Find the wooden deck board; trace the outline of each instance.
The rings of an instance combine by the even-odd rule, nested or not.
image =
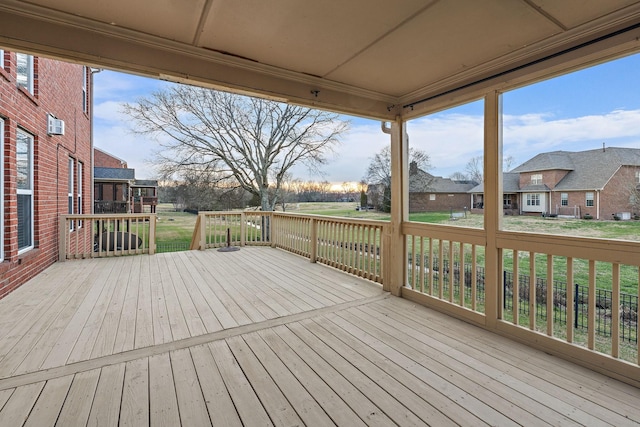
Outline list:
[[[495,356],[503,351],[493,351],[492,347],[482,350],[474,348],[467,342],[463,345],[449,335],[452,331],[447,329],[448,334],[436,326],[433,321],[423,324],[404,313],[385,311],[385,315],[406,326],[401,333],[395,332],[399,339],[409,340],[417,347],[434,350],[436,356],[446,354],[450,357],[441,360],[457,360],[472,367],[477,371],[497,378],[516,392],[538,400],[539,402],[560,412],[571,414],[571,418],[589,425],[596,425],[601,421],[613,422],[617,425],[624,425],[630,420],[598,405],[585,404],[584,396],[579,397],[584,387],[575,383],[569,384],[565,381],[555,381],[555,375],[544,380],[522,369],[524,364],[521,357],[510,364]],[[370,307],[363,307],[361,311],[380,316],[378,311]],[[608,400],[608,396],[591,396],[601,403]],[[520,405],[532,411],[536,405],[522,404]],[[523,350],[535,351],[525,347]],[[377,324],[381,329],[384,325]],[[533,358],[527,358],[527,363]],[[479,335],[487,334],[482,331]]]
[[[55,265],[46,277],[60,281],[53,285],[39,278],[0,301],[0,342],[11,346],[0,361],[0,371],[24,374],[0,379],[0,425],[93,425],[185,425],[403,425],[603,425],[628,426],[640,424],[640,390],[409,302],[382,294],[380,286],[272,248],[243,248],[234,254],[203,251],[69,262]],[[30,288],[39,285],[52,303]]]
[[[87,425],[88,427],[117,426],[119,420],[125,370],[125,363],[121,363],[113,365],[104,366],[101,370],[94,398],[95,404],[92,405]]]
[[[452,319],[438,312],[426,312],[420,307],[405,300],[395,299],[384,307],[372,305],[372,310],[384,312],[385,316],[390,316],[403,325],[415,328],[417,322],[429,331],[429,344],[434,345],[441,340],[446,340],[452,347],[487,363],[506,373],[515,373],[560,399],[568,399],[571,404],[576,405],[580,403],[595,412],[610,411],[606,408],[624,408],[624,413],[636,423],[640,423],[640,407],[629,403],[638,396],[638,389],[558,358],[542,357],[542,352],[493,334],[478,329],[478,333],[469,336],[459,334],[468,330],[468,325],[460,321]],[[595,392],[603,383],[612,382],[612,386],[605,395]],[[571,400],[572,396],[579,397],[579,401]]]

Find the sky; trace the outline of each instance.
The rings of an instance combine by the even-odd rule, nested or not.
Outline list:
[[[640,148],[640,53],[509,92],[503,94],[503,156],[514,158],[511,167],[515,167],[539,153],[558,150],[577,151],[602,148],[603,143],[608,147],[625,147]],[[122,103],[132,103],[172,84],[158,80],[105,70],[94,75],[94,145],[126,161],[130,168],[135,168],[137,179],[152,179],[156,176],[151,160],[157,147],[154,140],[133,133],[131,119],[122,113]],[[483,101],[478,101],[410,121],[407,126],[410,146],[429,153],[431,166],[429,172],[437,176],[447,177],[456,172],[464,172],[466,164],[472,157],[481,156],[483,144]],[[367,166],[374,154],[389,144],[389,136],[381,132],[379,121],[343,116],[350,124],[350,130],[346,133],[322,170],[322,175],[311,174],[303,165],[294,169],[294,178],[335,183],[356,182],[363,179]]]

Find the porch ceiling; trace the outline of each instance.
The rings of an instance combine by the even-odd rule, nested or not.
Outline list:
[[[173,80],[198,83],[275,97],[282,100],[378,118],[416,115],[442,101],[455,102],[457,97],[470,97],[479,88],[537,78],[610,55],[637,49],[640,23],[640,0],[583,1],[523,0],[458,0],[454,1],[418,0],[391,2],[384,0],[317,1],[277,0],[265,1],[175,0],[112,0],[106,3],[81,0],[0,0],[0,44],[10,48]],[[567,53],[558,61],[558,53]]]

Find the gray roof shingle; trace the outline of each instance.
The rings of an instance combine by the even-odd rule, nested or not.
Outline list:
[[[432,175],[419,169],[414,173],[410,174],[409,181],[409,193],[466,193],[478,184],[474,181],[457,181],[437,176]]]
[[[555,190],[565,190],[569,191],[603,189],[606,184],[621,166],[640,166],[640,149],[630,148],[609,147],[605,149],[599,149],[576,152],[559,151],[539,154],[511,171],[522,173],[550,170],[567,170],[571,171],[556,185]]]
[[[98,167],[94,167],[94,179],[99,180],[107,180],[120,181],[135,180],[135,170],[127,168],[116,168]]]

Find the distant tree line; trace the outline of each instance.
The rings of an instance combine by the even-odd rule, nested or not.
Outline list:
[[[186,174],[178,180],[174,179],[166,179],[161,181],[158,190],[159,203],[171,203],[176,210],[182,211],[227,210],[252,208],[261,209],[261,198],[245,190],[231,179],[218,179],[214,176],[201,173]],[[360,202],[361,194],[367,187],[362,183],[356,185],[346,182],[341,185],[337,186],[326,181],[304,181],[300,179],[288,180],[279,190],[280,196],[276,209],[285,211],[291,208],[292,204],[303,202]]]

